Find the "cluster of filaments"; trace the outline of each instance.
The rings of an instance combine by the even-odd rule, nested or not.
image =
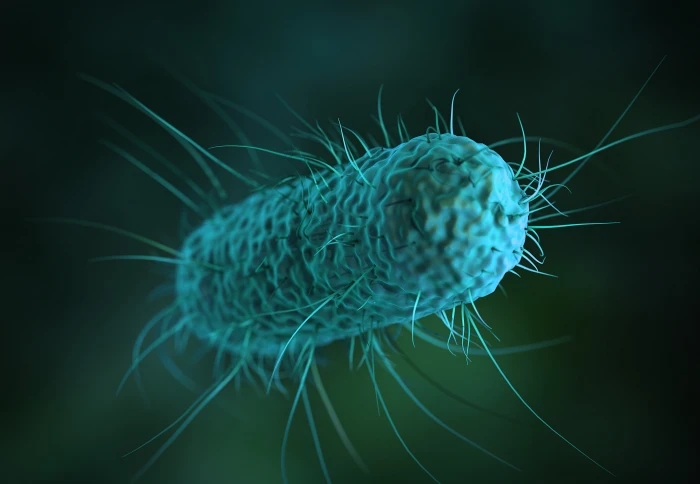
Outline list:
[[[196,286],[180,288],[173,304],[154,317],[144,328],[134,346],[133,363],[123,380],[137,373],[140,362],[151,353],[157,352],[173,375],[189,387],[196,388],[162,348],[170,339],[183,348],[192,333],[215,352],[215,381],[171,427],[175,430],[136,477],[140,477],[160,456],[188,425],[227,385],[260,382],[268,391],[274,387],[286,393],[286,383],[294,385],[292,410],[284,435],[281,461],[284,475],[286,444],[293,415],[300,403],[304,406],[325,479],[331,480],[323,458],[308,396],[309,387],[317,390],[344,445],[359,465],[366,468],[348,438],[325,392],[316,363],[319,348],[339,339],[349,342],[349,367],[366,369],[375,389],[377,401],[405,449],[422,469],[437,482],[436,478],[420,463],[403,440],[391,417],[376,378],[376,370],[380,367],[389,373],[406,395],[433,421],[461,440],[510,467],[515,467],[452,429],[429,410],[406,385],[391,363],[391,355],[406,356],[396,342],[396,324],[410,331],[411,337],[465,355],[485,354],[495,361],[481,330],[492,331],[476,309],[475,300],[481,297],[466,289],[459,299],[443,302],[433,311],[445,327],[447,333],[436,333],[423,325],[420,319],[428,315],[419,289],[410,317],[384,324],[369,321],[335,326],[336,337],[324,337],[323,309],[341,305],[361,279],[369,282],[376,275],[367,269],[340,289],[319,299],[317,304],[295,307],[293,311],[305,310],[308,315],[297,329],[285,328],[281,339],[274,326],[260,325],[258,321],[283,317],[285,312],[259,306],[259,313],[224,325],[195,320],[193,314],[207,314],[206,298],[227,297],[235,306],[236,294],[219,294],[207,284],[207,274],[223,274],[228,269],[219,262],[236,254],[210,254],[211,258],[197,259],[181,250],[171,249],[143,237],[120,231],[168,253],[173,257],[132,256],[120,257],[175,264],[180,272],[195,269],[200,275]],[[199,187],[128,131],[109,121],[115,129],[152,155],[174,174],[187,182],[202,200],[197,203],[133,156],[109,142],[105,145],[145,172],[208,222],[223,217],[227,211],[225,190],[210,165],[217,166],[251,186],[253,195],[268,190],[286,191],[301,185],[306,196],[294,202],[304,207],[314,191],[316,197],[323,197],[334,177],[349,165],[356,171],[356,182],[370,185],[367,174],[358,163],[359,159],[375,160],[383,151],[413,141],[400,115],[397,119],[397,140],[392,138],[382,116],[380,90],[378,123],[383,139],[382,144],[368,136],[368,141],[338,122],[328,134],[319,126],[312,126],[299,117],[306,129],[295,132],[296,136],[320,144],[331,159],[318,157],[298,149],[290,142],[291,150],[287,152],[271,152],[248,143],[215,147],[245,149],[255,157],[260,151],[297,161],[308,167],[308,175],[289,178],[270,186],[235,170],[171,125],[123,90],[91,80],[139,109],[157,122],[183,145],[211,182],[219,199],[213,200]],[[508,215],[525,221],[523,239],[512,255],[514,262],[508,272],[526,271],[538,273],[544,255],[535,225],[538,221],[579,211],[561,212],[549,200],[563,185],[548,184],[544,176],[550,171],[548,158],[544,164],[538,150],[538,169],[530,170],[525,166],[526,150],[521,161],[508,164],[510,180],[519,186],[520,196],[517,203],[523,210]],[[461,122],[450,110],[449,123],[432,104],[436,122],[422,136],[426,143],[438,142],[444,137],[467,137]],[[319,252],[347,242],[347,234],[332,234],[319,246]],[[265,333],[276,337],[274,346],[266,349],[251,343]],[[263,259],[255,262],[251,276],[274,268],[273,261]],[[511,143],[522,143],[525,148],[530,140],[523,131],[522,136],[493,144],[484,150]],[[217,102],[236,107],[201,90],[196,91],[210,106]],[[315,317],[322,321],[315,326],[317,331],[305,331],[301,329]],[[159,335],[147,346],[146,339],[153,330]],[[538,255],[523,247],[528,238]],[[304,230],[292,230],[297,238],[304,238]],[[198,300],[186,291],[194,289],[198,290]],[[217,113],[231,124],[219,106]]]
[[[395,324],[409,329],[412,337],[462,353],[468,359],[473,344],[483,353],[486,342],[474,335],[477,326],[491,330],[476,310],[475,301],[493,292],[505,273],[520,269],[537,272],[542,261],[523,246],[528,237],[543,255],[536,232],[527,226],[531,213],[551,206],[545,195],[545,171],[531,172],[522,163],[506,164],[493,150],[466,137],[460,122],[461,135],[454,133],[452,118],[449,127],[436,111],[437,125],[412,139],[399,116],[398,142],[393,141],[379,115],[385,146],[372,148],[356,133],[338,124],[335,139],[317,127],[297,134],[323,145],[334,164],[298,150],[280,155],[303,162],[310,174],[288,178],[271,187],[256,186],[252,194],[240,203],[219,208],[188,236],[179,255],[185,263],[178,265],[177,298],[172,313],[164,316],[161,338],[192,333],[216,351],[215,374],[219,384],[255,382],[284,391],[287,379],[298,384],[294,406],[301,400],[310,416],[305,384],[311,373],[317,389],[323,388],[314,360],[319,348],[335,341],[348,340],[350,367],[366,367],[374,384],[376,363],[387,369],[409,397],[419,402],[392,367],[389,355],[400,351],[395,339]],[[448,332],[445,338],[422,325],[421,318],[436,313]],[[337,418],[333,419],[340,436],[359,465],[364,467]],[[501,459],[449,428],[429,411],[427,415],[461,439],[505,463]],[[444,258],[474,258],[462,265],[438,263]],[[400,149],[408,153],[397,167],[396,151]],[[445,226],[464,233],[457,241]],[[324,398],[330,415],[336,416],[328,398]],[[467,217],[482,218],[481,227]],[[255,256],[241,260],[246,252]],[[384,405],[377,385],[378,400]],[[378,216],[376,207],[385,207]]]
[[[284,312],[261,306],[257,315],[227,324],[211,324],[211,322],[226,322],[224,315],[207,313],[206,298],[226,298],[234,302],[235,294],[213,294],[206,279],[227,269],[217,263],[230,254],[210,254],[210,260],[196,260],[181,251],[178,255],[180,272],[193,271],[201,275],[194,286],[180,288],[175,304],[158,315],[146,326],[134,349],[134,370],[145,356],[172,337],[181,348],[191,332],[215,351],[215,383],[186,414],[192,419],[225,385],[261,382],[268,390],[273,387],[286,393],[285,381],[297,386],[291,416],[300,402],[304,405],[316,444],[320,450],[307,393],[307,380],[312,379],[345,446],[359,465],[366,468],[349,440],[325,392],[315,360],[319,348],[340,338],[349,342],[349,366],[354,369],[365,367],[375,387],[380,405],[390,418],[375,376],[377,364],[387,370],[406,394],[434,421],[462,440],[509,466],[513,466],[450,428],[423,405],[404,383],[390,362],[390,355],[403,354],[396,341],[396,324],[408,329],[412,337],[448,349],[451,353],[461,352],[468,361],[471,353],[485,354],[488,344],[479,333],[477,326],[491,330],[480,315],[474,303],[479,298],[469,291],[461,295],[461,300],[440,304],[436,314],[447,330],[446,334],[437,334],[420,323],[427,311],[417,311],[420,300],[416,299],[411,318],[377,326],[360,320],[357,312],[349,314],[345,325],[332,322],[333,337],[325,339],[317,333],[284,333],[275,336]],[[349,165],[356,169],[359,183],[368,183],[357,161],[363,157],[374,161],[383,151],[412,141],[400,115],[397,119],[397,142],[389,134],[380,112],[378,123],[384,138],[383,148],[370,138],[370,145],[353,131],[337,123],[331,135],[319,128],[306,125],[308,131],[297,131],[297,136],[319,143],[330,157],[331,162],[296,149],[278,155],[302,162],[309,170],[308,176],[288,178],[270,188],[283,192],[290,186],[305,184],[304,195],[313,191],[322,196],[330,178],[340,173],[341,168]],[[524,155],[521,163],[509,163],[510,177],[520,185],[519,213],[513,215],[532,221],[532,214],[553,207],[545,195],[554,185],[545,186],[546,167],[534,172],[525,167]],[[514,252],[512,273],[519,269],[538,273],[543,254],[536,230],[527,226],[525,235],[537,249],[539,257],[521,245]],[[448,124],[435,108],[436,125],[422,135],[427,143],[437,143],[445,136],[466,136],[461,121],[457,119],[460,133],[455,133],[452,113]],[[326,304],[338,305],[356,283],[351,281],[340,291],[335,291],[315,306],[301,307],[311,320]],[[335,244],[344,244],[353,233],[350,228],[345,234],[327,237],[313,256]],[[161,351],[160,355],[175,377],[191,388],[195,384],[182,374],[168,355]],[[154,344],[142,351],[141,346],[147,333],[158,325],[162,327]],[[223,218],[233,205],[216,207],[206,218],[210,222]],[[261,259],[250,275],[260,274],[272,268],[273,261]],[[265,351],[256,342],[266,338],[277,343]],[[179,429],[152,458],[153,462],[178,434]],[[226,237],[214,229],[202,233],[212,238]],[[250,183],[258,193],[267,188],[255,182]],[[198,240],[188,245],[206,246],[208,240]],[[255,322],[261,320],[278,322],[268,326]],[[301,199],[299,209],[303,210],[309,200]],[[204,164],[204,153],[198,153],[197,159]],[[198,321],[193,319],[209,315],[210,320]],[[223,186],[214,177],[212,183],[216,187]],[[429,313],[435,313],[434,306],[428,305]],[[257,149],[250,146],[234,145],[251,150]],[[198,295],[186,294],[194,288]],[[326,465],[321,463],[328,480]],[[369,271],[363,277],[371,278]],[[323,313],[319,319],[323,325]],[[285,433],[285,445],[289,428]]]

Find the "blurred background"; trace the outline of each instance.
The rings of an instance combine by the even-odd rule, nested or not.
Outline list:
[[[159,64],[177,70],[200,87],[246,107],[286,132],[299,124],[277,99],[277,93],[307,120],[337,120],[359,132],[379,134],[372,121],[378,88],[383,83],[385,116],[392,121],[400,111],[413,135],[423,131],[434,119],[425,97],[447,112],[452,94],[459,87],[456,109],[471,139],[486,143],[521,135],[515,113],[521,114],[527,135],[557,138],[589,150],[597,144],[665,54],[667,60],[614,134],[612,139],[700,114],[697,26],[692,13],[660,3],[595,1],[485,2],[259,2],[71,2],[44,6],[6,2],[1,8],[3,67],[0,95],[0,177],[3,218],[3,416],[0,458],[6,482],[126,482],[158,449],[158,442],[121,459],[178,417],[197,396],[171,379],[156,357],[143,364],[146,404],[131,380],[117,398],[114,392],[130,362],[131,348],[142,326],[169,300],[148,295],[170,277],[151,265],[135,262],[90,264],[89,257],[144,252],[138,243],[112,234],[78,227],[27,223],[26,216],[67,216],[115,225],[177,247],[182,235],[182,203],[148,177],[97,143],[103,137],[131,149],[126,141],[94,118],[100,112],[120,122],[201,183],[205,181],[185,151],[154,123],[110,95],[76,78],[79,71],[120,85],[204,146],[239,142],[228,126]],[[480,311],[507,347],[570,334],[574,342],[554,348],[498,359],[526,400],[561,433],[620,477],[615,482],[688,482],[693,471],[692,428],[697,422],[696,406],[688,399],[695,380],[692,300],[698,257],[698,124],[686,128],[633,141],[598,155],[556,199],[561,208],[575,208],[630,194],[628,200],[574,217],[576,222],[616,220],[623,224],[542,231],[546,271],[559,275],[558,280],[530,274],[504,279],[508,299],[498,292],[480,302]],[[410,449],[441,482],[613,482],[610,478],[542,426],[524,409],[487,359],[477,358],[467,367],[463,357],[402,338],[402,348],[436,381],[468,400],[511,417],[520,424],[492,417],[449,398],[399,361],[397,367],[423,402],[449,425],[520,468],[518,474],[458,440],[421,413],[384,373],[378,376],[394,420]],[[142,479],[141,483],[280,483],[280,445],[291,399],[231,388],[205,410]],[[362,475],[345,451],[314,392],[311,398],[332,482],[429,482],[395,437],[384,415],[379,415],[366,371],[349,372],[345,345],[330,347],[322,372],[329,396],[372,474]],[[323,483],[303,410],[298,410],[292,429],[287,460],[290,483]],[[284,149],[279,139],[244,115],[228,112],[256,145]],[[293,174],[297,166],[276,158],[262,158],[267,172],[275,178]],[[522,147],[518,143],[498,150],[507,160],[520,161]],[[224,176],[232,201],[245,197],[244,187]],[[246,153],[225,152],[222,159],[246,168]],[[192,369],[194,378],[207,385],[212,370],[205,365]],[[565,162],[571,154],[556,148],[552,162]]]

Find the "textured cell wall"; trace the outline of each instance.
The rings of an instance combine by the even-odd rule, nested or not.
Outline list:
[[[255,193],[213,215],[187,237],[181,251],[185,259],[193,262],[178,267],[176,289],[182,316],[196,335],[208,342],[214,340],[242,358],[257,356],[277,356],[295,331],[301,328],[286,350],[293,356],[312,338],[319,347],[369,330],[412,321],[491,294],[503,278],[520,260],[526,235],[528,204],[510,166],[494,151],[465,137],[450,134],[419,136],[390,149],[376,148],[350,163],[315,173],[315,177],[301,177]],[[222,268],[217,271],[196,262],[205,262]]]

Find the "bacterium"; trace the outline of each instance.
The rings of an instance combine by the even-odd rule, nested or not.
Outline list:
[[[89,77],[85,79],[132,105],[173,135],[211,182],[212,195],[118,124],[108,119],[112,127],[155,155],[174,176],[187,183],[193,195],[186,194],[127,151],[107,141],[105,145],[168,190],[201,219],[176,250],[130,231],[94,222],[66,219],[51,219],[102,229],[135,239],[160,251],[161,255],[123,255],[99,258],[103,260],[142,260],[173,266],[175,295],[171,303],[146,324],[133,347],[133,362],[123,379],[136,375],[140,363],[170,340],[193,336],[215,354],[214,382],[183,415],[156,437],[171,433],[134,479],[146,472],[202,410],[229,384],[261,383],[268,391],[293,389],[291,409],[281,444],[282,481],[286,482],[285,455],[292,419],[300,404],[304,407],[323,475],[331,483],[311,409],[307,389],[316,387],[343,445],[361,468],[366,469],[324,390],[317,362],[319,349],[341,339],[349,343],[350,368],[366,371],[375,389],[377,402],[406,452],[433,482],[440,481],[412,452],[397,430],[375,376],[378,368],[388,373],[413,403],[432,421],[459,439],[514,470],[519,469],[448,426],[418,399],[392,364],[392,357],[405,355],[396,343],[396,328],[405,328],[411,337],[465,356],[487,355],[516,397],[545,427],[603,471],[613,474],[559,433],[526,403],[496,362],[495,354],[525,351],[561,343],[553,340],[523,347],[492,349],[484,336],[493,331],[478,311],[476,301],[496,291],[506,274],[521,271],[538,273],[544,257],[540,231],[590,223],[543,225],[544,220],[575,213],[604,204],[563,212],[556,208],[553,198],[595,154],[636,138],[689,125],[700,117],[648,130],[606,144],[609,137],[650,80],[654,72],[595,149],[554,167],[540,155],[541,143],[566,146],[553,140],[528,137],[520,122],[522,136],[487,145],[469,139],[454,111],[457,92],[453,97],[448,117],[433,107],[435,123],[413,137],[399,116],[394,136],[383,117],[379,90],[377,121],[383,142],[364,137],[338,122],[328,130],[298,118],[305,128],[298,134],[321,145],[327,155],[324,159],[291,146],[288,152],[275,152],[246,143],[204,148],[119,87]],[[304,173],[276,181],[262,174],[247,175],[220,160],[214,153],[223,149],[237,149],[283,157],[298,165]],[[249,196],[231,205],[213,166],[219,167],[251,188]],[[510,143],[523,143],[522,160],[508,163],[493,149]],[[221,117],[222,100],[190,85]],[[434,313],[445,327],[442,335],[431,330],[420,321]],[[538,143],[536,168],[526,167],[528,143]],[[574,170],[559,183],[551,183],[546,177],[560,169],[573,166]],[[167,357],[166,366],[179,378],[175,364]]]

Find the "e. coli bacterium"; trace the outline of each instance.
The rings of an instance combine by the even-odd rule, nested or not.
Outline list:
[[[476,301],[496,291],[507,273],[521,270],[538,273],[544,255],[538,230],[589,224],[537,225],[543,220],[584,210],[558,211],[552,198],[594,154],[635,138],[688,125],[700,117],[642,132],[605,145],[607,138],[633,104],[639,93],[594,150],[554,167],[540,155],[540,143],[564,144],[526,136],[521,124],[522,136],[487,146],[469,139],[454,113],[455,93],[447,120],[433,107],[436,122],[421,134],[410,136],[404,122],[398,117],[398,140],[393,139],[382,116],[380,91],[377,119],[384,143],[369,142],[338,121],[331,132],[304,122],[303,136],[320,144],[329,156],[321,158],[292,147],[289,152],[275,152],[248,144],[244,134],[238,133],[244,144],[203,148],[121,88],[85,78],[149,115],[184,147],[213,184],[214,198],[142,141],[110,119],[112,127],[151,154],[200,198],[196,201],[132,155],[108,141],[106,146],[146,173],[203,218],[177,250],[124,230],[92,222],[71,221],[133,237],[163,252],[163,256],[125,255],[100,259],[143,260],[175,265],[173,302],[145,326],[134,347],[133,363],[125,378],[136,373],[141,361],[169,340],[194,336],[215,353],[215,381],[168,430],[173,431],[136,477],[143,474],[226,385],[260,381],[268,391],[294,386],[291,412],[283,438],[281,456],[282,478],[286,483],[285,452],[292,419],[300,403],[304,406],[325,481],[331,482],[309,402],[308,387],[317,389],[341,440],[359,466],[366,467],[348,438],[324,388],[316,362],[319,349],[339,340],[349,341],[351,368],[365,367],[375,389],[377,402],[404,448],[430,478],[440,480],[413,454],[394,423],[374,373],[380,368],[389,373],[409,398],[430,419],[461,440],[510,467],[517,468],[448,426],[427,408],[408,387],[391,362],[392,355],[403,355],[395,341],[396,326],[407,329],[412,337],[465,355],[486,354],[517,397],[542,424],[605,472],[609,472],[544,421],[522,398],[498,365],[483,332],[493,332],[477,310]],[[295,161],[306,173],[270,183],[266,176],[245,175],[213,154],[222,149],[243,149],[255,155],[262,152]],[[211,167],[218,166],[248,185],[252,192],[240,202],[226,205],[227,194]],[[222,105],[248,112],[183,81],[228,123]],[[518,162],[506,162],[493,148],[516,141],[524,145],[523,158]],[[420,320],[435,313],[446,328],[443,336],[428,329]],[[527,144],[538,141],[537,169],[526,168]],[[554,170],[575,165],[575,169],[558,185],[545,178]],[[503,351],[512,353],[558,343],[553,341]],[[170,359],[166,365],[176,377],[180,374]],[[146,338],[160,328],[153,342],[146,346]]]

